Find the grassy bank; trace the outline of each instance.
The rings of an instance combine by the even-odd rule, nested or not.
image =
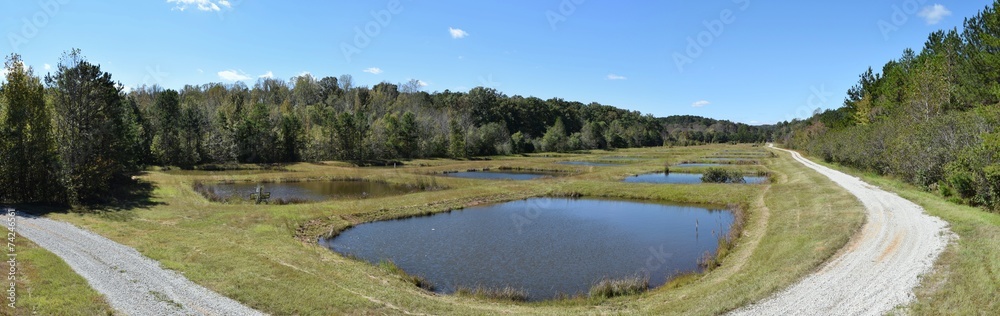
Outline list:
[[[995,313],[1000,310],[1000,262],[1000,214],[986,212],[982,209],[948,202],[939,195],[925,191],[904,182],[840,166],[824,164],[829,167],[860,177],[867,182],[897,194],[921,206],[931,215],[939,217],[950,223],[950,229],[958,236],[939,258],[935,264],[934,271],[924,277],[920,286],[915,291],[918,301],[905,308],[911,313],[917,315],[983,315]],[[821,163],[821,160],[811,156],[811,160]]]
[[[26,238],[19,236],[14,241],[17,257],[17,271],[15,275],[16,301],[15,308],[10,308],[6,292],[9,287],[9,281],[4,282],[4,302],[0,310],[0,315],[113,315],[114,311],[107,303],[102,295],[93,290],[86,281],[57,256],[35,244]],[[4,271],[9,267],[9,263],[3,263]]]
[[[529,157],[492,157],[488,160],[462,161],[440,159],[412,161],[401,167],[355,168],[337,164],[296,164],[265,172],[242,173],[231,171],[176,174],[153,171],[140,177],[155,186],[150,207],[85,214],[49,214],[52,218],[71,222],[134,248],[170,269],[178,270],[193,281],[260,310],[274,314],[512,314],[619,313],[632,314],[717,314],[762,298],[790,284],[814,269],[844,245],[863,221],[862,208],[851,195],[823,177],[792,161],[788,155],[759,159],[762,165],[736,165],[724,167],[746,172],[769,171],[777,183],[761,185],[706,184],[688,185],[624,184],[620,180],[630,175],[662,171],[664,164],[696,159],[728,150],[755,151],[750,146],[709,146],[680,148],[653,148],[579,154],[534,155]],[[746,224],[741,237],[716,269],[702,275],[687,275],[646,293],[595,300],[573,300],[542,302],[514,302],[430,293],[389,269],[346,258],[315,244],[316,237],[366,222],[434,213],[472,206],[545,195],[627,198],[644,200],[745,206]],[[318,203],[286,205],[223,204],[210,202],[191,188],[194,182],[346,178],[409,184],[443,171],[510,168],[565,171],[569,176],[530,181],[496,181],[435,177],[438,184],[449,189],[381,198],[330,201]],[[628,163],[612,167],[591,167],[556,164],[566,160],[601,161],[629,157]]]

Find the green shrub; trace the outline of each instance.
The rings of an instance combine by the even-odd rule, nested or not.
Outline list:
[[[958,193],[961,198],[966,199],[970,198],[976,195],[976,190],[973,177],[970,173],[963,171],[955,171],[947,177],[948,185],[954,189]]]
[[[709,168],[703,175],[701,178],[702,182],[707,183],[745,183],[745,180],[742,174],[738,171],[728,171],[724,169],[720,168]]]

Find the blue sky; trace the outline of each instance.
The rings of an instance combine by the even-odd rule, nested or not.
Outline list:
[[[289,79],[306,71],[318,77],[352,74],[356,85],[373,85],[383,81],[402,83],[414,78],[426,84],[424,91],[467,90],[476,86],[494,87],[504,93],[607,104],[661,116],[689,114],[756,124],[770,123],[809,116],[814,108],[839,108],[846,91],[869,65],[879,69],[886,61],[899,57],[905,48],[920,49],[930,31],[961,26],[962,21],[993,2],[984,0],[812,1],[761,1],[757,0],[669,1],[528,0],[436,1],[406,0],[374,1],[145,0],[141,1],[23,0],[3,3],[1,54],[18,53],[42,75],[65,51],[76,47],[129,88],[149,83],[177,89],[186,84],[243,81],[251,87],[261,75]]]

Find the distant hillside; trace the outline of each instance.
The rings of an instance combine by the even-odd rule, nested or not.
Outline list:
[[[690,145],[700,143],[718,143],[735,142],[748,143],[768,141],[774,129],[773,125],[753,126],[742,123],[737,123],[726,120],[719,120],[697,116],[687,115],[675,115],[657,119],[669,136],[667,141],[677,145]]]

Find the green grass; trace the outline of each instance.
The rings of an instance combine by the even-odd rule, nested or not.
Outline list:
[[[935,264],[934,271],[924,277],[920,286],[915,291],[918,301],[905,308],[913,315],[983,315],[994,314],[1000,311],[1000,271],[1000,214],[987,212],[982,209],[946,201],[943,197],[897,180],[844,167],[822,163],[826,166],[860,177],[867,182],[897,194],[921,206],[931,215],[939,217],[948,222],[951,230],[960,237],[949,245]],[[820,164],[822,159],[810,158]]]
[[[455,294],[462,296],[474,298],[482,300],[502,301],[513,302],[524,302],[528,300],[528,292],[525,290],[508,286],[498,288],[480,287],[470,288],[460,287],[456,290]]]
[[[133,248],[201,285],[270,314],[347,314],[542,314],[591,313],[712,315],[728,311],[776,292],[810,272],[841,248],[863,222],[863,208],[852,196],[822,176],[792,161],[787,154],[759,159],[764,164],[726,167],[748,173],[768,171],[776,182],[760,185],[704,184],[691,185],[629,184],[620,181],[630,175],[662,171],[665,164],[695,159],[727,149],[754,151],[750,146],[715,146],[637,149],[577,154],[533,155],[529,157],[494,157],[476,161],[439,159],[416,160],[399,167],[354,168],[338,164],[296,164],[266,173],[223,172],[174,174],[152,171],[140,177],[156,186],[151,207],[118,212],[114,217],[100,213],[48,215],[86,228]],[[740,236],[709,273],[681,275],[664,286],[639,294],[597,300],[583,299],[537,302],[500,301],[472,296],[434,294],[415,286],[415,282],[389,266],[379,266],[344,257],[318,245],[316,239],[361,223],[428,214],[536,196],[584,196],[738,206],[744,208],[745,225]],[[436,185],[449,188],[390,197],[287,205],[222,204],[210,202],[191,188],[197,181],[281,181],[346,178],[402,184],[426,183],[429,175],[446,171],[503,168],[564,171],[570,175],[533,181],[497,181],[435,177]],[[615,167],[595,167],[556,164],[565,160],[595,161],[611,156],[648,157]]]
[[[620,296],[634,295],[642,293],[648,290],[649,286],[649,278],[642,276],[634,276],[618,279],[604,279],[598,282],[590,288],[588,293],[590,298],[610,298]]]
[[[3,305],[0,309],[0,315],[113,315],[114,311],[107,303],[102,295],[93,290],[87,282],[77,274],[63,261],[52,253],[38,246],[23,236],[18,236],[15,241],[17,263],[16,284],[16,308],[10,309],[6,291],[9,287],[9,280],[4,282],[4,300]],[[9,263],[3,263],[6,277]]]

